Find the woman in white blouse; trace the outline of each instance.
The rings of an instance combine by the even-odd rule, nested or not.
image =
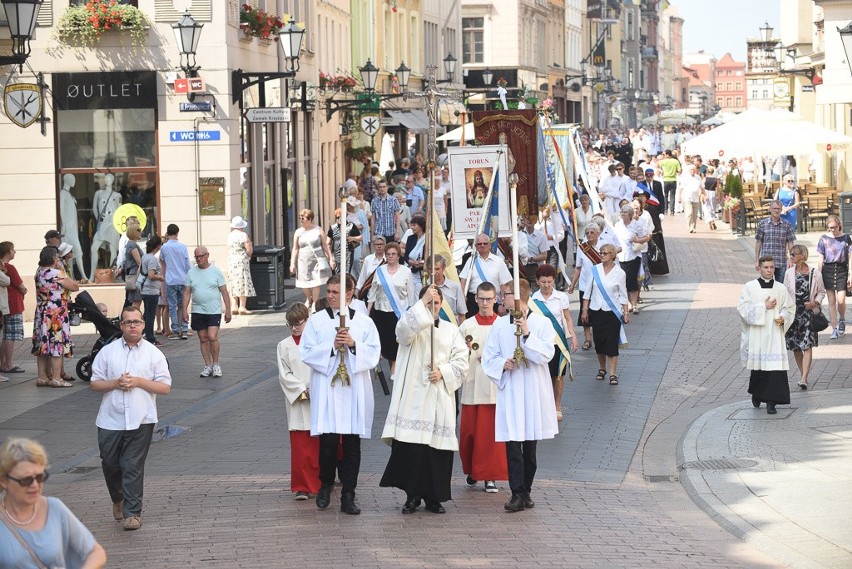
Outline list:
[[[639,289],[638,275],[641,263],[641,248],[652,238],[643,224],[634,220],[634,211],[631,205],[627,204],[621,207],[620,213],[621,219],[614,227],[614,231],[621,243],[621,250],[618,256],[619,263],[626,276],[626,284],[629,300],[634,314],[638,314],[639,310],[637,302]]]
[[[567,292],[571,295],[578,286],[579,296],[581,300],[584,296],[584,292],[590,289],[592,278],[592,272],[593,263],[585,253],[578,251],[576,258],[576,265]],[[599,255],[599,248],[602,244],[598,241],[601,231],[600,225],[594,221],[589,221],[584,228],[587,243],[591,249],[590,255]],[[589,322],[578,319],[578,325],[583,326],[585,340],[581,348],[585,351],[589,350],[592,346],[592,330]]]
[[[417,292],[414,288],[410,269],[400,264],[401,252],[399,244],[395,243],[388,243],[385,248],[386,265],[380,266],[377,270],[367,298],[370,316],[374,321],[379,332],[381,348],[381,355],[388,360],[393,375],[398,348],[395,332],[399,318],[417,299]],[[391,289],[391,299],[386,291],[386,286]]]
[[[596,380],[605,380],[608,362],[610,385],[618,385],[617,368],[622,320],[624,324],[629,322],[628,302],[626,284],[626,273],[615,264],[616,249],[610,244],[603,244],[600,249],[601,263],[594,270],[598,272],[600,284],[593,278],[588,290],[584,291],[582,305],[581,320],[585,323],[591,323],[595,348],[599,364],[599,370],[596,376]],[[613,312],[613,308],[621,311],[621,316]],[[603,286],[605,294],[600,290]]]

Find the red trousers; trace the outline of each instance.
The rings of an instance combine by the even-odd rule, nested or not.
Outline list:
[[[495,441],[495,404],[482,404],[478,405],[461,405],[461,421],[459,439],[459,453],[462,463],[464,473],[469,475],[476,480],[508,480],[508,473],[505,443]]]
[[[318,492],[321,485],[319,477],[319,438],[311,436],[310,431],[295,431],[290,431],[291,455],[291,491],[296,492],[300,491],[314,494]]]

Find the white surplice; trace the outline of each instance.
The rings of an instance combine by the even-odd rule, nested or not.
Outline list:
[[[310,414],[310,399],[300,399],[301,394],[310,387],[311,369],[300,360],[299,349],[292,336],[281,341],[277,347],[277,359],[279,374],[279,383],[285,395],[287,403],[285,407],[288,420],[288,427],[291,431],[295,430],[306,431],[311,429]]]
[[[517,343],[515,333],[516,327],[508,315],[497,319],[491,329],[482,358],[484,371],[498,387],[496,406],[495,429],[496,441],[521,441],[551,439],[558,433],[554,396],[548,363],[554,356],[553,328],[547,318],[532,312],[527,318],[530,337],[521,340],[521,345],[528,364],[522,367],[517,365],[513,371],[503,371],[505,360],[513,358]]]
[[[330,318],[327,309],[311,315],[300,340],[299,353],[303,362],[311,368],[311,434],[315,436],[323,433],[356,434],[363,438],[370,438],[374,409],[374,398],[370,371],[379,363],[380,347],[378,332],[372,320],[359,312],[351,310],[355,317],[347,318],[346,325],[355,342],[355,353],[344,347],[346,365],[351,384],[345,387],[339,380],[330,385],[340,361],[338,352],[333,345],[340,318],[335,314]]]
[[[434,360],[443,377],[439,382],[431,383],[428,378],[432,354],[430,327],[434,326],[435,321],[423,303],[418,301],[403,314],[396,327],[399,352],[396,366],[389,410],[381,439],[388,444],[393,440],[416,444],[424,444],[439,450],[457,450],[455,392],[461,384],[468,369],[468,350],[457,327],[441,319],[434,335]]]
[[[486,325],[480,324],[475,316],[464,321],[459,327],[462,338],[472,336],[471,345],[477,346],[470,349],[468,360],[469,364],[468,371],[463,382],[461,401],[462,405],[496,404],[497,387],[485,373],[481,360],[492,325]]]
[[[774,281],[772,289],[761,288],[757,279],[745,283],[737,308],[741,318],[741,362],[744,368],[751,370],[763,370],[768,371],[789,369],[788,358],[785,340],[785,333],[793,323],[796,309],[795,298],[790,295],[783,284]],[[767,310],[765,303],[767,296],[776,299],[777,303],[775,308]],[[774,320],[779,316],[784,317],[784,326],[778,326]]]

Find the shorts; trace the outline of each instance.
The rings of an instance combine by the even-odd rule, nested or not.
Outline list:
[[[3,340],[20,341],[24,340],[23,322],[23,314],[17,314],[13,315],[3,315]]]
[[[192,313],[191,316],[191,321],[190,328],[195,331],[205,330],[210,327],[220,327],[221,323],[221,314],[214,314]]]

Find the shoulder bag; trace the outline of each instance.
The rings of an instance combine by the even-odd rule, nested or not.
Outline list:
[[[820,308],[818,312],[814,312],[813,310],[809,310],[810,328],[816,332],[821,332],[828,328],[829,324],[829,321]],[[814,269],[812,269],[809,278],[809,299],[810,297],[810,290],[812,283]]]
[[[0,516],[0,518],[9,530],[10,532],[30,555],[35,565],[39,569],[48,569],[48,567],[43,563],[29,544],[21,535],[18,530],[6,521],[5,516]]]

